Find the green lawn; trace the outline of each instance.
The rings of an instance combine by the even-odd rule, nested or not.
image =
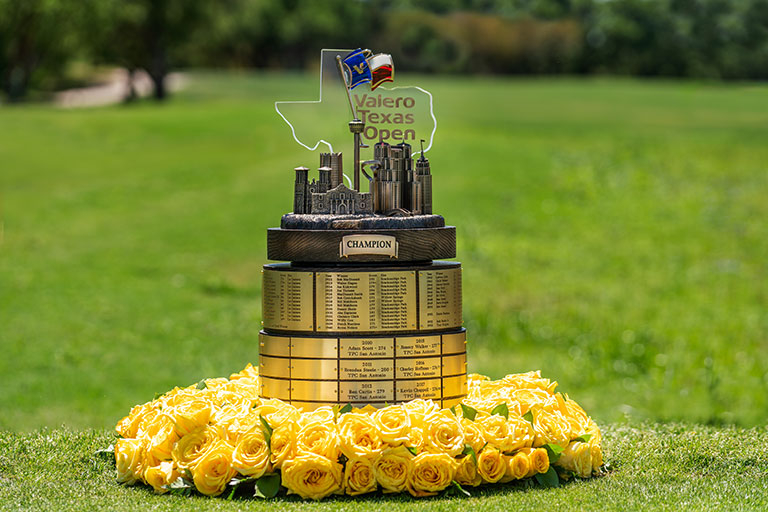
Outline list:
[[[458,227],[458,258],[464,265],[464,316],[469,335],[470,370],[496,376],[538,368],[581,402],[599,422],[651,419],[749,426],[764,424],[768,414],[768,199],[768,113],[765,86],[598,80],[445,79],[403,76],[401,83],[419,83],[434,92],[439,125],[432,158],[436,211]],[[24,431],[43,426],[110,428],[130,407],[178,384],[231,373],[256,360],[260,317],[260,270],[265,261],[265,233],[292,205],[292,168],[301,163],[315,168],[317,157],[296,145],[273,109],[272,100],[316,98],[316,78],[297,75],[201,74],[169,104],[68,111],[39,106],[0,108],[0,185],[5,232],[0,251],[1,428]]]

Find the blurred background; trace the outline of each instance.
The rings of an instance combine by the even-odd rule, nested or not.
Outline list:
[[[679,420],[712,424],[765,425],[768,411],[768,263],[768,0],[426,0],[422,1],[196,0],[0,0],[0,411],[0,429],[24,430],[60,426],[109,428],[133,406],[171,388],[234,372],[257,359],[262,265],[266,262],[266,234],[292,206],[293,167],[317,167],[318,156],[298,146],[274,110],[274,100],[316,100],[320,49],[365,47],[394,55],[397,85],[419,85],[434,93],[438,128],[432,152],[435,210],[458,229],[458,259],[464,266],[464,320],[468,330],[470,371],[499,376],[539,368],[602,422]]]

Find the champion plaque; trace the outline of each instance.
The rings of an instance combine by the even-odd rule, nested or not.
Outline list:
[[[268,259],[283,262],[264,265],[262,295],[263,328],[260,334],[259,360],[262,398],[278,398],[309,410],[325,405],[381,406],[420,398],[433,400],[443,407],[452,407],[466,394],[466,332],[462,325],[461,264],[447,260],[456,256],[455,227],[445,225],[443,217],[432,212],[432,170],[426,154],[431,148],[436,127],[431,94],[418,87],[382,86],[395,80],[392,56],[360,50],[322,50],[320,100],[276,102],[275,109],[290,128],[295,141],[309,152],[319,151],[316,176],[307,165],[309,157],[293,170],[293,212],[283,215],[279,228],[268,229]],[[346,143],[352,138],[351,170],[345,172],[342,153],[335,151]]]

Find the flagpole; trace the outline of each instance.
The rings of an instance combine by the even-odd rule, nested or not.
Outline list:
[[[337,54],[336,58],[338,69],[346,90],[350,108],[353,116],[353,120],[349,122],[349,128],[351,133],[353,133],[354,141],[354,190],[360,192],[360,175],[361,161],[360,157],[361,135],[365,127],[365,123],[358,118],[351,96],[351,92],[345,76],[341,57]]]

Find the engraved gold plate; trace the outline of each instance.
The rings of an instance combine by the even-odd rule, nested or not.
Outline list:
[[[389,381],[343,381],[339,383],[339,391],[340,389],[339,400],[342,402],[363,402],[386,401],[391,402],[395,399],[394,384],[391,380]]]
[[[426,399],[440,399],[442,388],[441,379],[436,379],[405,381],[396,381],[396,395],[395,399],[399,401],[407,401],[419,398]]]
[[[448,354],[462,353],[466,352],[466,332],[460,332],[462,333],[450,334],[442,334],[442,354]]]
[[[290,359],[286,358],[280,358],[260,355],[259,359],[260,367],[260,373],[262,376],[283,378],[288,379],[291,377],[290,368]]]
[[[396,379],[402,379],[438,377],[441,375],[441,357],[437,357],[406,359],[398,359],[396,365]]]
[[[448,397],[457,397],[466,395],[467,391],[467,382],[466,375],[461,375],[459,376],[443,378],[443,396]]]
[[[296,400],[303,401],[338,401],[338,381],[321,381],[291,380],[291,397]]]
[[[259,333],[260,347],[259,353],[265,355],[288,357],[290,356],[290,338],[270,335],[263,333]]]
[[[343,380],[347,379],[352,380],[394,379],[394,362],[392,359],[352,360],[339,360],[339,378]]]
[[[442,376],[452,376],[466,373],[466,354],[456,354],[458,355],[447,356],[443,356],[442,361]]]
[[[319,359],[299,359],[293,358],[291,361],[291,369],[293,378],[301,378],[327,380],[336,380],[339,378],[338,369],[338,361],[334,359],[325,360]]]
[[[461,268],[450,268],[452,269],[422,271],[418,271],[419,291],[419,306],[420,316],[419,329],[444,329],[462,326],[462,307]]]
[[[321,332],[376,332],[381,331],[392,332],[416,329],[416,288],[414,271],[390,271],[386,272],[318,272],[316,276],[316,296],[317,330]]]
[[[339,357],[344,358],[390,358],[394,356],[394,338],[378,338],[373,337],[369,338],[340,338]]]
[[[396,338],[396,349],[397,357],[408,357],[419,356],[440,355],[441,351],[441,340],[439,335],[430,336],[400,337]]]
[[[275,379],[268,377],[261,377],[261,396],[276,398],[283,400],[290,400],[290,380]]]
[[[291,337],[291,357],[316,358],[337,359],[338,355],[338,338],[307,338]]]
[[[269,329],[308,331],[313,331],[313,272],[289,271],[282,271],[265,268],[263,275],[262,302],[262,318],[264,327]]]

